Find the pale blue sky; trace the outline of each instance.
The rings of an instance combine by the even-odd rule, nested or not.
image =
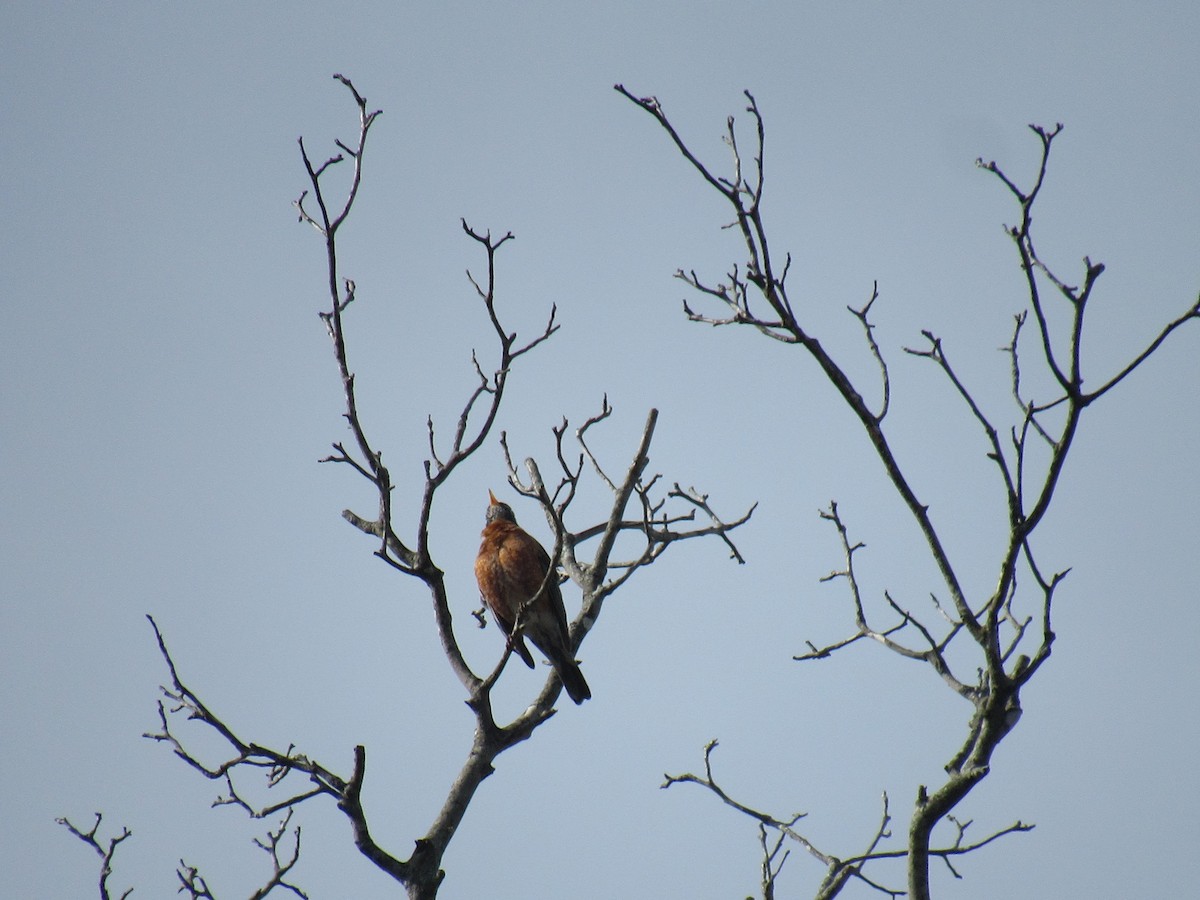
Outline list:
[[[721,208],[646,116],[610,88],[657,95],[697,151],[719,169],[723,123],[752,89],[767,120],[767,211],[777,250],[794,254],[793,287],[824,342],[869,380],[857,323],[844,312],[879,283],[878,336],[893,365],[893,440],[977,593],[991,588],[1000,507],[981,439],[931,368],[900,353],[932,327],[991,408],[1008,415],[1003,345],[1023,296],[1013,251],[1001,228],[1017,214],[1002,187],[972,164],[984,155],[1027,184],[1038,148],[1025,123],[1065,123],[1036,219],[1042,252],[1071,277],[1084,253],[1109,265],[1093,300],[1089,357],[1099,382],[1193,301],[1200,286],[1199,13],[1194,3],[949,3],[270,4],[8,3],[0,13],[3,361],[0,553],[0,833],[8,897],[94,897],[98,860],[52,821],[59,815],[131,828],[112,881],[142,897],[174,896],[177,859],[199,865],[220,897],[245,896],[265,878],[265,857],[249,843],[263,825],[209,804],[216,790],[148,740],[162,669],[144,613],[157,616],[186,681],[248,737],[303,751],[346,773],[355,743],[369,748],[366,806],[379,841],[401,856],[427,825],[467,750],[472,721],[436,643],[426,593],[388,570],[338,512],[371,509],[369,490],[347,470],[315,464],[343,433],[338,382],[323,327],[322,246],[289,206],[305,185],[296,136],[321,157],[355,132],[354,108],[331,74],[344,71],[383,115],[372,133],[361,200],[343,235],[342,267],[360,289],[348,326],[365,422],[391,464],[401,505],[418,490],[426,414],[449,428],[473,382],[469,351],[495,352],[463,271],[482,263],[457,221],[518,235],[500,256],[500,307],[515,329],[532,333],[556,301],[563,330],[518,369],[501,419],[516,453],[551,460],[551,426],[593,415],[605,391],[617,410],[599,447],[623,467],[650,405],[662,410],[651,468],[707,491],[728,516],[762,501],[739,542],[749,564],[732,565],[718,545],[678,546],[614,597],[580,655],[596,699],[562,714],[498,763],[446,857],[445,897],[743,897],[758,890],[755,827],[696,789],[657,790],[663,773],[698,769],[706,740],[719,737],[718,774],[739,798],[782,815],[807,810],[806,833],[834,855],[863,849],[888,790],[901,834],[918,784],[932,783],[961,741],[967,710],[931,673],[868,646],[818,665],[791,662],[806,640],[835,640],[853,624],[842,588],[817,581],[839,564],[837,538],[815,513],[833,497],[866,550],[859,560],[866,588],[918,606],[937,582],[862,437],[807,359],[759,338],[685,323],[676,266],[717,279],[740,255]],[[1058,595],[1055,655],[1024,694],[1025,719],[999,750],[992,775],[959,811],[980,833],[1020,819],[1038,826],[961,862],[962,883],[936,871],[939,898],[1184,896],[1199,881],[1195,577],[1200,328],[1190,327],[1087,416],[1041,547],[1050,568],[1075,567]],[[504,489],[502,455],[493,441],[450,483],[435,519],[435,558],[447,572],[466,654],[482,668],[498,653],[497,633],[466,628],[478,599],[470,570],[489,488]],[[315,898],[398,896],[358,853],[331,803],[301,809],[305,849],[294,879]],[[794,851],[779,896],[809,897],[822,871]],[[498,696],[517,711],[537,682],[511,666]],[[517,502],[518,518],[548,543],[536,511]]]

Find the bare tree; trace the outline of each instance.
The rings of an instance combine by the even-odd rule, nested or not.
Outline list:
[[[272,857],[273,876],[251,896],[261,898],[278,888],[302,897],[308,896],[287,879],[300,854],[300,826],[289,831],[292,815],[305,802],[327,796],[348,819],[358,851],[402,885],[410,898],[434,898],[443,879],[442,860],[480,784],[491,774],[497,756],[528,739],[553,716],[562,684],[553,672],[521,714],[507,723],[496,719],[490,695],[514,649],[511,639],[487,672],[475,672],[460,649],[443,572],[430,552],[430,523],[438,493],[459,468],[493,436],[511,371],[524,357],[558,332],[554,306],[543,328],[524,339],[503,320],[497,290],[497,254],[514,236],[509,232],[498,238],[462,222],[463,231],[484,254],[485,275],[468,277],[494,332],[498,359],[486,368],[475,353],[470,355],[477,381],[457,414],[449,438],[440,435],[429,417],[423,491],[414,509],[398,510],[393,505],[393,479],[369,435],[356,397],[356,378],[348,361],[346,314],[356,297],[354,281],[339,272],[338,235],[358,196],[368,135],[378,116],[347,77],[334,75],[350,92],[360,114],[356,141],[335,143],[341,152],[317,164],[300,138],[301,159],[310,185],[295,203],[301,222],[311,225],[324,240],[330,308],[319,314],[332,341],[352,441],[336,443],[323,462],[342,463],[374,485],[379,505],[369,517],[345,509],[344,519],[375,542],[375,555],[400,575],[420,581],[430,598],[437,638],[476,718],[474,737],[442,807],[407,858],[383,847],[373,837],[362,801],[367,748],[355,745],[350,774],[341,774],[290,746],[276,750],[242,735],[183,681],[158,625],[149,619],[170,678],[158,703],[158,729],[144,736],[162,743],[196,771],[224,786],[214,805],[238,806],[254,819],[283,817],[258,845]],[[531,457],[519,473],[505,433],[498,436],[513,488],[539,505],[556,539],[547,580],[562,570],[582,593],[582,607],[569,626],[571,648],[576,651],[598,620],[605,601],[638,571],[656,562],[673,543],[703,537],[718,538],[736,562],[744,562],[729,533],[749,520],[754,508],[732,521],[722,520],[703,493],[676,484],[665,489],[661,476],[646,471],[658,413],[650,409],[628,463],[619,474],[589,448],[589,434],[614,412],[605,397],[599,410],[570,434],[566,418],[555,429],[555,473],[547,480]],[[228,746],[227,754],[213,762],[188,747],[178,725],[181,718],[202,723]],[[610,493],[609,514],[601,521],[571,525],[573,502],[583,489]],[[131,834],[126,830],[105,848],[94,835],[60,821],[102,856],[101,898],[108,898],[106,882],[116,846]],[[181,891],[196,899],[214,896],[197,868],[181,860],[177,871]],[[333,167],[349,162],[349,189],[340,200],[326,192],[324,177]],[[256,800],[251,784],[264,778],[271,800]],[[290,832],[290,850],[279,846]],[[484,610],[471,613],[483,624]]]
[[[1066,571],[1051,572],[1040,559],[1035,537],[1051,505],[1083,413],[1145,362],[1175,330],[1200,316],[1200,299],[1164,327],[1117,372],[1085,378],[1082,359],[1085,313],[1104,266],[1085,257],[1079,285],[1051,271],[1035,247],[1031,214],[1044,182],[1052,144],[1063,127],[1029,126],[1041,145],[1040,165],[1031,187],[1024,190],[994,162],[976,161],[979,167],[995,176],[1018,204],[1019,223],[1007,228],[1025,278],[1024,308],[1015,315],[1008,346],[1015,413],[1007,418],[986,410],[954,368],[942,340],[931,330],[922,330],[922,343],[903,351],[937,366],[973,419],[1006,505],[1007,535],[995,551],[995,587],[984,596],[969,595],[941,535],[949,524],[935,521],[893,449],[885,424],[892,400],[888,360],[876,340],[870,314],[879,297],[878,284],[861,308],[848,308],[861,325],[867,351],[880,372],[872,403],[805,323],[802,306],[788,294],[791,257],[772,248],[762,211],[764,122],[753,96],[746,91],[754,151],[745,161],[732,115],[727,120],[724,140],[733,156],[730,175],[716,175],[686,144],[655,97],[639,97],[617,84],[614,89],[651,115],[703,180],[729,204],[746,262],[733,265],[718,283],[681,269],[675,275],[717,309],[716,313],[696,311],[684,300],[687,319],[715,326],[747,326],[774,340],[799,347],[812,358],[859,423],[935,563],[941,582],[926,612],[913,612],[884,592],[882,598],[865,598],[856,575],[856,554],[861,548],[833,501],[820,515],[837,530],[843,562],[824,579],[844,581],[854,622],[846,638],[821,647],[809,642],[796,661],[822,660],[864,639],[932,668],[948,688],[972,704],[961,746],[948,754],[942,783],[918,788],[902,848],[890,844],[892,817],[888,795],[883,793],[881,821],[860,851],[836,854],[818,846],[798,827],[801,815],[779,816],[734,799],[721,787],[713,772],[714,740],[704,748],[704,774],[667,775],[664,785],[695,783],[758,823],[762,850],[762,895],[770,900],[789,847],[801,849],[826,868],[816,897],[834,898],[852,878],[885,895],[928,900],[931,859],[940,859],[957,878],[953,860],[1009,834],[1033,828],[1020,820],[979,840],[967,840],[968,824],[953,816],[960,803],[990,772],[994,752],[1021,717],[1021,690],[1050,658],[1053,644],[1052,603]],[[904,886],[886,885],[872,864],[891,859],[905,859],[908,877]],[[1026,368],[1034,368],[1053,385],[1051,399],[1035,401],[1027,387]],[[953,840],[934,846],[932,832],[943,820],[954,826]],[[1053,327],[1065,309],[1066,328]]]

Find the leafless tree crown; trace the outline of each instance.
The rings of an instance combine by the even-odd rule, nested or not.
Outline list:
[[[995,588],[985,597],[969,597],[937,527],[896,455],[884,425],[892,403],[889,364],[874,335],[870,312],[880,296],[877,283],[861,308],[847,307],[862,326],[866,346],[879,371],[878,404],[873,406],[804,321],[803,303],[789,296],[790,255],[773,252],[763,214],[765,127],[756,99],[747,91],[753,157],[745,160],[733,116],[727,118],[724,140],[732,156],[730,175],[716,175],[683,140],[656,97],[638,97],[618,84],[614,89],[650,115],[705,183],[728,203],[745,261],[731,266],[722,280],[713,282],[688,269],[675,275],[717,310],[698,311],[684,301],[687,319],[715,326],[747,326],[776,341],[797,346],[812,357],[862,427],[891,484],[907,508],[941,576],[943,595],[931,594],[929,610],[916,612],[899,604],[885,590],[881,612],[869,612],[856,573],[856,555],[864,544],[852,538],[835,501],[819,514],[837,531],[844,561],[824,579],[845,582],[854,625],[846,638],[821,647],[809,642],[797,661],[824,659],[861,640],[871,640],[902,657],[928,664],[949,688],[972,704],[965,740],[946,762],[943,783],[918,789],[903,849],[888,849],[892,819],[887,793],[883,793],[881,822],[860,852],[840,857],[819,848],[797,828],[801,815],[778,817],[735,800],[722,789],[711,771],[716,740],[705,746],[705,774],[667,775],[664,785],[696,783],[760,824],[763,898],[771,898],[789,846],[801,848],[827,868],[816,897],[835,897],[852,877],[891,897],[929,898],[929,859],[939,857],[957,878],[953,860],[1010,833],[1032,829],[1020,820],[975,842],[966,838],[968,824],[952,816],[958,805],[989,772],[994,750],[1021,718],[1021,690],[1052,655],[1052,600],[1067,571],[1049,572],[1039,560],[1033,538],[1050,507],[1084,410],[1109,392],[1154,353],[1177,328],[1200,316],[1200,299],[1167,325],[1123,367],[1105,376],[1086,378],[1100,387],[1087,391],[1081,359],[1085,313],[1104,266],[1084,257],[1080,283],[1073,285],[1050,269],[1035,250],[1031,213],[1045,180],[1052,144],[1063,128],[1029,127],[1041,144],[1040,164],[1032,186],[1023,190],[994,162],[976,161],[1003,184],[1019,206],[1019,223],[1007,228],[1025,277],[1025,308],[1016,314],[1006,351],[1011,361],[1011,392],[1018,414],[1010,427],[999,427],[955,369],[940,336],[923,329],[921,344],[903,350],[938,367],[981,431],[1007,506],[1008,535],[997,551]],[[1035,401],[1024,388],[1023,364],[1047,371],[1057,389],[1051,400]],[[871,863],[899,857],[908,861],[905,887],[889,887],[871,876]],[[966,641],[974,648],[975,672],[966,674],[950,665],[949,648]],[[931,846],[932,830],[944,820],[953,824],[954,840],[942,847]],[[1066,306],[1070,324],[1063,332],[1051,327],[1050,302]],[[1023,339],[1031,313],[1034,322],[1032,364]]]
[[[562,684],[553,673],[521,714],[508,722],[497,722],[490,695],[512,652],[511,642],[487,672],[473,671],[459,646],[443,571],[430,552],[430,522],[439,491],[469,457],[481,450],[494,431],[512,369],[559,330],[553,305],[542,329],[524,339],[505,322],[498,290],[498,252],[515,237],[510,231],[497,238],[462,221],[462,230],[483,254],[484,274],[466,274],[494,333],[497,359],[491,367],[470,355],[477,381],[458,412],[448,438],[440,434],[429,417],[422,497],[413,510],[393,508],[393,477],[369,434],[356,394],[356,377],[349,364],[346,318],[356,298],[356,283],[339,272],[337,234],[351,212],[361,184],[368,136],[381,111],[373,111],[349,79],[335,75],[351,94],[358,111],[358,135],[354,142],[336,141],[339,153],[317,164],[300,138],[301,159],[310,185],[294,204],[301,222],[312,226],[323,241],[328,275],[329,308],[319,314],[333,345],[352,441],[333,443],[333,452],[321,461],[344,464],[374,486],[379,504],[370,516],[344,510],[344,519],[375,542],[375,555],[393,569],[422,583],[430,598],[436,632],[448,664],[461,683],[477,722],[472,743],[440,810],[407,858],[382,847],[372,835],[362,802],[367,749],[354,745],[350,775],[342,775],[291,746],[277,750],[242,736],[182,681],[157,622],[149,619],[170,677],[158,705],[158,728],[145,736],[164,744],[196,771],[224,786],[214,805],[236,805],[253,818],[283,817],[258,845],[270,855],[275,873],[253,896],[262,897],[277,887],[305,897],[287,878],[300,853],[300,827],[288,828],[299,805],[328,796],[351,823],[354,841],[363,856],[404,886],[410,898],[433,898],[445,875],[440,863],[478,788],[501,753],[526,740],[553,715]],[[728,522],[719,516],[704,493],[675,483],[667,489],[660,475],[648,473],[649,451],[658,420],[658,410],[650,409],[628,464],[619,472],[590,449],[588,436],[614,413],[605,396],[598,411],[571,432],[566,418],[554,429],[556,471],[548,481],[532,457],[519,472],[506,434],[498,436],[513,488],[540,505],[556,539],[548,579],[560,568],[582,593],[582,608],[569,627],[572,646],[577,650],[599,618],[606,599],[678,542],[705,537],[719,538],[735,561],[743,561],[731,533],[750,519],[753,509]],[[201,723],[224,740],[229,754],[213,763],[202,760],[187,746],[176,723],[181,718]],[[572,526],[572,504],[581,490],[595,491],[597,486],[612,495],[605,519]],[[181,861],[177,872],[182,888],[194,898],[212,897],[199,869]],[[331,168],[348,162],[351,168],[349,191],[336,203],[322,180]],[[119,837],[107,850],[69,824],[72,831],[102,852],[106,874]],[[264,777],[270,800],[253,800],[246,785]],[[633,549],[627,558],[613,555],[619,546]],[[287,852],[280,845],[288,833],[292,836]]]

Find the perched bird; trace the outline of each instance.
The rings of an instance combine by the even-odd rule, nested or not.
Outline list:
[[[475,572],[482,598],[511,642],[513,648],[531,669],[535,663],[524,641],[525,636],[549,659],[570,698],[578,705],[591,697],[591,692],[572,653],[565,610],[556,572],[551,571],[551,560],[545,549],[532,537],[517,525],[512,508],[499,500],[489,491],[490,504],[487,510],[481,545],[475,564]],[[513,633],[519,619],[519,632]]]

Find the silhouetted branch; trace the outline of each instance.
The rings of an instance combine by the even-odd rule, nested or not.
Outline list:
[[[879,367],[881,379],[881,400],[880,409],[874,418],[877,423],[882,423],[889,409],[891,394],[889,369],[874,335],[874,324],[870,322],[869,317],[870,309],[879,298],[878,281],[873,284],[872,296],[861,309],[847,308],[860,322],[864,330],[864,334],[871,352]]]
[[[254,839],[254,843],[271,857],[273,869],[270,879],[250,895],[250,900],[263,900],[277,887],[305,900],[309,896],[295,885],[284,879],[299,859],[300,847],[300,830],[298,826],[292,830],[293,842],[290,852],[281,853],[280,842],[287,832],[292,814],[290,809],[276,828],[268,831],[264,839]],[[117,847],[133,833],[127,828],[123,828],[121,833],[104,844],[96,837],[103,815],[95,813],[96,820],[90,831],[84,832],[64,817],[55,820],[89,846],[101,857],[102,863],[99,885],[99,900],[112,900],[107,883],[112,871],[112,863]],[[181,885],[179,893],[187,892],[191,900],[213,900],[214,896],[197,868],[181,860],[176,872]],[[134,892],[131,886],[120,895],[120,900],[124,900]]]
[[[63,826],[74,835],[94,850],[101,859],[101,869],[98,887],[100,900],[111,900],[108,884],[108,880],[112,873],[112,862],[117,848],[123,841],[132,836],[132,832],[125,826],[119,835],[108,840],[106,845],[102,844],[97,834],[102,821],[102,813],[96,812],[93,827],[86,833],[62,816],[54,821]],[[130,886],[120,896],[120,900],[125,900],[134,890]]]
[[[906,895],[905,890],[888,886],[867,874],[866,869],[871,863],[907,858],[909,849],[886,849],[882,846],[892,838],[890,805],[887,793],[883,794],[880,821],[864,852],[843,858],[839,858],[820,849],[797,828],[797,823],[809,814],[798,813],[786,818],[777,817],[734,798],[717,781],[713,772],[712,755],[719,743],[714,739],[706,744],[704,750],[704,774],[664,775],[663,790],[678,784],[695,784],[712,793],[726,805],[758,822],[763,853],[763,900],[773,896],[775,882],[783,863],[783,857],[772,867],[785,841],[796,844],[826,867],[826,873],[815,895],[818,900],[829,900],[839,894],[848,881],[852,878],[879,892],[894,898]],[[951,859],[977,850],[1008,834],[1032,830],[1033,826],[1021,822],[1002,828],[975,842],[965,842],[965,834],[970,822],[964,824],[950,816],[949,820],[955,825],[957,834],[952,845],[930,849],[930,856],[942,859],[953,872]],[[777,837],[773,844],[768,845],[767,832],[773,832]]]
[[[761,885],[764,900],[774,900],[775,894],[775,883],[791,851],[783,848],[787,836],[781,832],[777,833],[773,842],[768,844],[768,830],[766,825],[760,823],[759,828],[760,845],[762,850],[761,877]]]
[[[275,830],[269,830],[264,839],[254,839],[254,844],[270,856],[273,867],[272,879],[250,896],[250,900],[261,900],[277,887],[287,890],[304,900],[308,900],[308,895],[296,886],[284,880],[286,876],[299,859],[301,834],[299,825],[292,830],[293,844],[290,853],[286,856],[281,856],[280,842],[288,829],[294,810],[289,809]]]
[[[182,858],[176,871],[181,886],[176,893],[182,893],[186,891],[190,900],[215,900],[206,882],[197,868],[188,864]]]
[[[1166,339],[1180,326],[1193,319],[1200,318],[1200,295],[1190,308],[1177,318],[1166,325],[1151,343],[1128,364],[1097,390],[1083,395],[1083,403],[1090,403],[1102,396],[1114,387],[1130,374],[1157,350]]]
[[[277,888],[289,892],[303,900],[308,900],[308,895],[297,886],[283,879],[299,859],[300,845],[300,830],[298,826],[292,830],[293,843],[291,851],[285,856],[281,855],[280,841],[287,832],[292,814],[290,810],[275,830],[268,830],[265,839],[254,838],[254,844],[268,854],[272,860],[273,872],[269,880],[250,895],[250,900],[263,900]],[[176,875],[180,883],[179,893],[186,893],[191,900],[215,900],[215,896],[197,867],[181,859],[176,870]]]
[[[854,609],[856,632],[851,636],[820,648],[807,641],[810,652],[792,657],[799,661],[828,658],[834,653],[864,638],[873,640],[900,656],[927,663],[955,692],[971,700],[975,694],[975,688],[965,684],[955,677],[946,658],[946,650],[961,630],[961,622],[947,618],[949,627],[941,638],[935,639],[928,627],[918,618],[895,602],[888,592],[884,591],[884,600],[893,611],[900,616],[900,621],[884,630],[874,629],[868,622],[868,617],[855,572],[854,555],[866,547],[861,542],[851,543],[847,528],[841,518],[836,502],[831,502],[828,510],[821,510],[820,516],[834,525],[840,537],[846,568],[833,571],[820,580],[824,582],[840,579],[846,579]],[[898,641],[892,637],[910,625],[919,632],[927,648],[918,650]]]

